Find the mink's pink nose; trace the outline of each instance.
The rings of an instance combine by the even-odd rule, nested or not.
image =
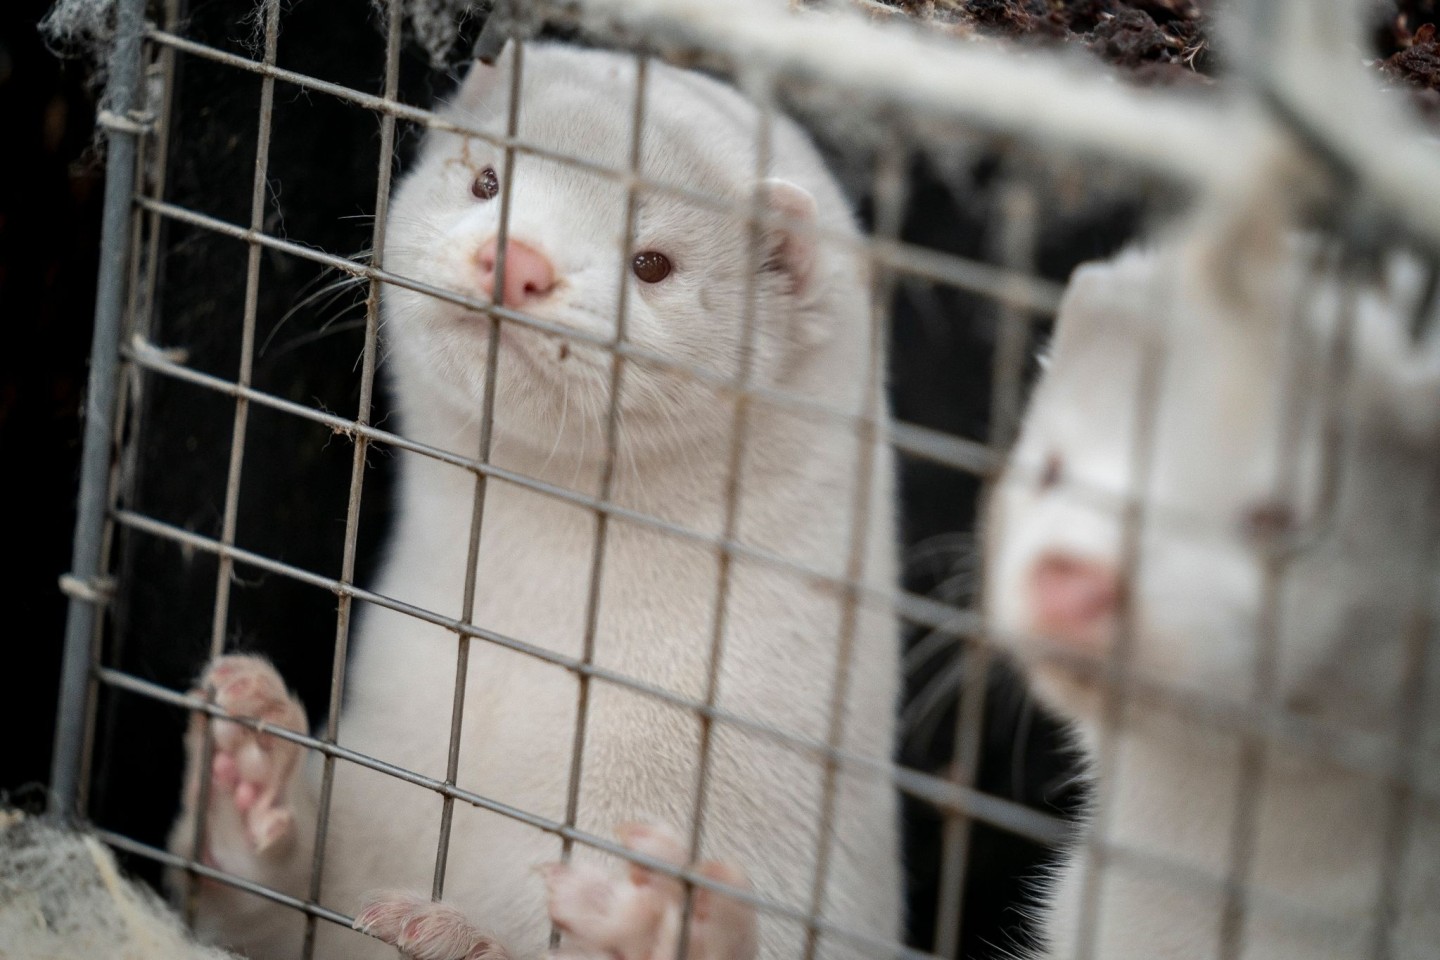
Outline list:
[[[519,306],[530,300],[543,297],[555,287],[556,279],[553,265],[540,251],[522,241],[512,239],[507,242],[504,274],[503,303],[508,306]],[[480,288],[493,299],[498,246],[497,239],[493,237],[484,243],[476,253],[476,261],[480,269]]]
[[[1035,628],[1044,635],[1077,647],[1096,649],[1107,642],[1112,619],[1118,611],[1123,598],[1123,587],[1114,568],[1108,564],[1064,553],[1052,552],[1041,556],[1030,572],[1030,592]]]

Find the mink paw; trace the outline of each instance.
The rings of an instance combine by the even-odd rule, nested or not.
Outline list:
[[[508,960],[508,953],[497,943],[468,921],[458,910],[445,904],[405,894],[381,894],[371,899],[354,919],[354,928],[395,946],[410,960]]]
[[[208,725],[212,742],[204,856],[214,865],[228,867],[227,861],[260,854],[283,852],[294,835],[295,820],[285,797],[302,750],[297,744],[231,721],[213,718]],[[288,691],[275,669],[262,658],[243,654],[218,657],[207,669],[201,680],[202,691],[192,691],[192,695],[203,695],[203,689],[214,689],[214,704],[232,715],[257,719],[270,726],[302,732],[307,728],[304,709]],[[187,769],[184,801],[191,815],[199,805],[206,725],[203,714],[193,714],[186,737]]]
[[[553,864],[540,868],[547,886],[551,919],[570,940],[556,957],[566,960],[673,960],[677,957],[685,900],[683,885],[676,879],[635,864],[614,872],[595,864]],[[753,960],[757,952],[755,913],[749,905],[717,891],[696,886],[686,956],[681,960]],[[625,847],[679,867],[686,863],[686,849],[676,834],[667,828],[644,824],[623,824],[616,832]],[[716,861],[703,861],[694,868],[700,876],[746,891],[749,883],[738,868]]]

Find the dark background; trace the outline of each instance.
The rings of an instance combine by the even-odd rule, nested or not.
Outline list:
[[[80,429],[78,417],[83,395],[97,264],[103,171],[87,156],[93,128],[93,106],[84,84],[86,71],[78,64],[63,64],[49,54],[33,28],[46,3],[18,0],[0,6],[0,552],[0,604],[13,614],[0,632],[9,659],[0,672],[0,725],[14,733],[0,750],[0,789],[47,780],[65,604],[56,581],[69,565]]]
[[[55,582],[68,565],[99,231],[102,169],[91,148],[94,106],[84,61],[53,57],[34,29],[46,2],[8,0],[0,11],[0,554],[0,609],[8,610],[8,665],[0,673],[0,789],[33,803],[48,775],[65,604]],[[349,256],[369,246],[379,122],[366,111],[280,84],[277,88],[266,231]],[[339,576],[352,447],[314,425],[253,407],[250,415],[237,543],[325,575]],[[993,307],[958,292],[901,284],[895,301],[892,393],[898,417],[971,439],[987,435]],[[207,657],[217,574],[214,559],[139,534],[119,536],[110,562],[126,587],[112,610],[108,662],[175,689],[184,689]],[[1143,81],[1205,86],[1215,62],[1204,45],[1206,3],[999,2],[957,4],[972,26],[1033,41],[1080,43]],[[234,407],[225,397],[158,377],[138,381],[139,457],[126,481],[128,507],[209,536],[219,536]],[[255,386],[347,417],[356,411],[361,337],[354,296],[311,302],[278,321],[331,278],[307,261],[267,251],[262,260]],[[192,58],[180,58],[167,199],[238,224],[248,223],[259,83],[254,77]],[[246,246],[173,223],[162,234],[161,280],[151,340],[184,348],[189,365],[232,380],[237,367]],[[91,813],[97,823],[161,845],[179,793],[180,713],[123,693],[103,697]],[[233,580],[226,645],[269,654],[316,717],[323,715],[334,630],[333,595],[240,566]],[[906,461],[901,470],[909,588],[964,604],[973,581],[975,479],[931,465]],[[1057,746],[1054,725],[1031,708],[1018,681],[1002,665],[992,672],[980,778],[982,789],[1056,812],[1074,809],[1073,767]],[[911,241],[981,259],[994,257],[996,190],[1007,170],[991,150],[916,156],[904,233]],[[297,0],[283,15],[279,64],[365,91],[381,92],[383,38],[356,0]],[[964,908],[963,956],[984,957],[1026,935],[1018,899],[1045,852],[982,826],[972,848]],[[1104,255],[1133,235],[1144,217],[1140,186],[1095,198],[1047,183],[1038,254],[1040,272],[1062,280],[1076,263]],[[1376,42],[1392,76],[1421,81],[1440,59],[1433,44],[1407,41],[1435,8],[1432,0],[1376,7]],[[906,812],[914,945],[929,945],[939,864],[939,819],[912,803]],[[951,755],[955,697],[948,694],[914,717],[901,752],[908,765],[943,774]],[[248,3],[194,3],[183,32],[194,39],[247,55],[256,54]],[[360,578],[363,583],[383,539],[393,456],[378,445],[370,453],[361,527]],[[402,99],[426,106],[453,83],[408,37],[402,67]],[[915,665],[908,692],[925,696],[953,662],[954,645]],[[468,22],[450,60],[461,63],[480,23]],[[416,141],[413,131],[401,130],[400,169]],[[130,869],[154,882],[154,865],[132,859]],[[856,207],[868,211],[863,179],[854,180]]]

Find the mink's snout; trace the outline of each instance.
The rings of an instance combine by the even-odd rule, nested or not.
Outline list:
[[[507,240],[503,284],[503,303],[508,306],[521,306],[530,301],[543,298],[553,290],[557,283],[555,270],[550,260],[536,248],[520,240],[514,238]],[[479,270],[478,285],[485,294],[495,299],[495,277],[499,252],[498,237],[491,237],[476,251],[475,260]]]
[[[1085,652],[1098,653],[1108,639],[1111,627],[1124,599],[1124,586],[1115,568],[1108,563],[1063,552],[1047,552],[1036,561],[1029,574],[1029,593],[1033,627],[1042,634]]]

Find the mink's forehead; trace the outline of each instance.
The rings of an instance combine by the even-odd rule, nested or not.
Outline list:
[[[1114,330],[1094,330],[1085,337],[1067,343],[1052,356],[1042,379],[1036,390],[1035,406],[1050,418],[1057,418],[1077,430],[1083,427],[1092,435],[1111,433],[1125,429],[1137,407],[1155,399],[1145,397],[1148,385],[1142,375],[1145,353],[1143,341],[1119,334]]]
[[[756,174],[758,111],[738,94],[709,80],[652,66],[644,109],[644,124],[641,148],[641,173],[648,179],[723,200],[740,200],[749,196]],[[573,62],[528,64],[517,121],[517,138],[541,151],[579,159],[617,172],[630,169],[635,92],[632,72],[592,69]],[[480,103],[457,104],[453,109],[458,121],[500,135],[504,133],[508,88],[501,87]],[[461,137],[446,138],[446,152],[465,152]]]

